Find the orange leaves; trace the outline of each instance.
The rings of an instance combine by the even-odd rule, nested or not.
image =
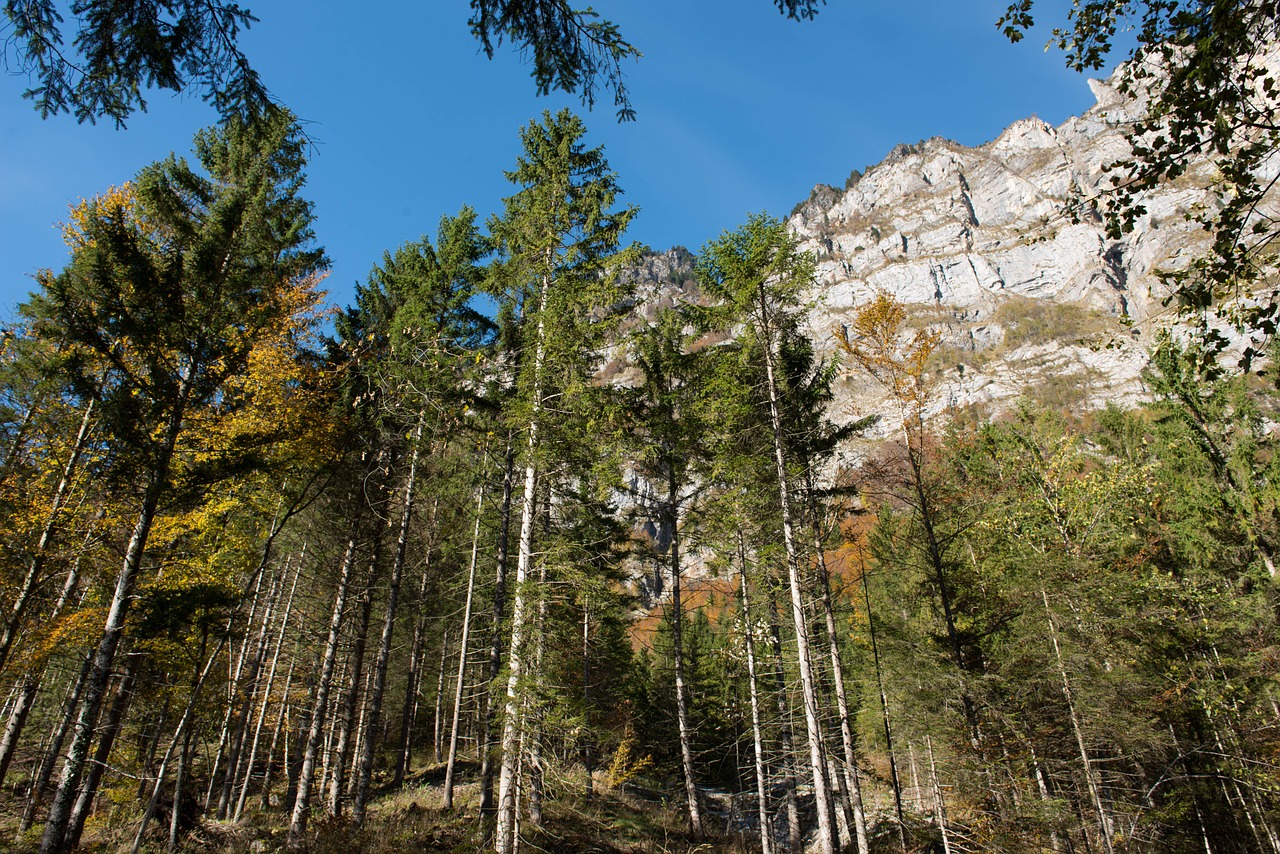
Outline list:
[[[930,329],[921,329],[907,340],[905,305],[884,291],[877,291],[875,297],[858,311],[851,326],[837,328],[835,332],[838,344],[857,366],[900,402],[922,411],[926,401],[928,389],[924,379],[928,361],[940,342],[940,333]]]

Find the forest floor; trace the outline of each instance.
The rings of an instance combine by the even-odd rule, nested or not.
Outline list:
[[[741,854],[758,849],[758,841],[718,829],[699,841],[690,835],[684,811],[654,790],[617,791],[598,782],[591,798],[585,795],[585,777],[580,770],[547,781],[544,828],[537,832],[522,831],[526,850],[570,854]],[[348,820],[317,815],[310,824],[305,850],[309,854],[395,854],[413,852],[471,854],[488,849],[477,829],[478,788],[475,763],[469,763],[455,792],[455,810],[442,809],[443,765],[424,766],[400,790],[383,792],[372,801],[364,827],[356,827]],[[175,850],[216,854],[267,854],[283,850],[289,817],[281,810],[265,811],[249,810],[238,824],[199,816]],[[112,788],[104,785],[97,810],[86,825],[80,851],[112,853],[130,851],[145,803],[138,799],[138,781],[124,780]],[[0,794],[0,850],[11,839],[13,854],[34,854],[38,850],[42,823],[19,836],[17,832],[24,799],[10,791]],[[153,818],[143,852],[166,851],[169,812],[166,807]]]

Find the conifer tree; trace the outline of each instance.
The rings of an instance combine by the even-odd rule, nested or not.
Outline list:
[[[502,734],[496,848],[499,854],[509,854],[516,849],[517,782],[526,673],[532,650],[526,649],[531,617],[535,524],[539,515],[539,496],[545,493],[540,477],[545,469],[543,446],[558,424],[547,404],[554,394],[559,412],[566,411],[587,386],[592,360],[621,304],[625,292],[617,277],[618,268],[630,255],[619,255],[621,236],[635,209],[614,209],[620,191],[601,149],[584,146],[585,129],[578,118],[564,111],[529,125],[521,133],[523,152],[507,177],[521,189],[506,200],[504,213],[489,223],[498,254],[494,267],[494,287],[518,320],[519,350],[514,354],[518,406],[510,418],[522,433],[523,480],[521,516],[511,613],[512,629],[507,651],[508,675]]]

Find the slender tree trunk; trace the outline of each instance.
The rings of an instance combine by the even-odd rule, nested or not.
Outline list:
[[[205,810],[214,810],[213,796],[215,791],[220,791],[219,782],[226,777],[229,770],[223,767],[232,731],[232,721],[237,709],[241,683],[240,679],[251,643],[250,638],[246,636],[239,649],[239,655],[235,654],[233,645],[228,657],[228,675],[226,687],[227,694],[217,748],[204,800]],[[244,621],[246,625],[252,625],[256,615],[261,592],[261,583],[263,575],[260,571],[255,577],[249,613]],[[226,815],[218,815],[219,821]],[[265,568],[265,563],[259,569]]]
[[[280,575],[272,580],[255,645],[256,649],[247,674],[238,683],[242,686],[237,698],[240,708],[231,731],[231,744],[227,759],[226,769],[215,816],[219,820],[225,820],[232,805],[235,783],[239,775],[244,746],[252,719],[253,700],[257,690],[259,678],[265,661],[269,645],[268,634],[288,570],[287,561]],[[248,638],[242,648],[249,647]]]
[[[407,548],[417,474],[419,452],[418,447],[423,432],[423,420],[420,416],[415,430],[408,474],[405,482],[396,547],[389,587],[388,600],[374,673],[374,679],[369,699],[367,728],[365,727],[363,748],[360,752],[353,809],[353,821],[358,826],[363,825],[376,748],[380,740],[378,732],[394,631]]]
[[[480,755],[480,812],[482,827],[487,831],[496,812],[493,788],[493,751],[492,736],[494,712],[496,704],[494,694],[502,663],[502,629],[504,620],[509,556],[509,541],[511,514],[513,500],[515,451],[513,437],[508,434],[504,456],[503,479],[503,495],[500,510],[499,534],[496,551],[495,587],[488,673],[481,699],[483,705],[478,743]]]
[[[307,737],[301,760],[287,841],[290,848],[299,848],[302,844],[310,808],[310,793],[317,755],[324,727],[339,638],[355,559],[356,543],[360,522],[359,511],[353,523],[341,566],[334,601]]]
[[[91,427],[95,401],[90,400],[86,407],[68,459],[63,469],[50,504],[48,515],[6,620],[0,631],[0,672],[3,672],[24,614],[41,581],[41,576],[46,556],[56,536],[61,515],[79,460],[84,450]]]
[[[363,665],[372,610],[372,596],[381,550],[381,526],[379,526],[373,546],[373,551],[365,583],[360,594],[359,609],[353,648],[347,674],[347,687],[337,723],[338,728],[334,738],[328,805],[329,813],[335,817],[341,817],[344,785],[353,730],[364,671]]]
[[[691,831],[696,839],[703,835],[702,819],[700,814],[698,790],[694,774],[690,727],[688,716],[688,700],[684,666],[683,640],[682,571],[680,555],[679,514],[678,506],[679,492],[673,473],[669,469],[667,504],[665,515],[671,530],[671,538],[669,548],[670,569],[672,576],[672,635],[678,731],[686,801]]]
[[[226,643],[226,637],[224,634],[202,669],[193,686],[190,697],[160,764],[150,798],[133,843],[131,854],[139,853],[148,825],[156,807],[168,764],[176,747],[186,742],[188,733],[201,689]],[[175,786],[175,796],[174,811],[178,811],[177,796],[179,787]]]
[[[19,833],[25,833],[34,823],[35,816],[44,798],[64,742],[74,720],[80,697],[92,664],[92,655],[86,654],[78,675],[65,699],[63,712],[52,738],[49,747],[42,760],[37,774],[33,780],[26,807],[19,825]],[[19,703],[23,701],[28,690],[33,696],[35,683],[30,678],[23,684],[23,694],[19,699]]]
[[[176,849],[181,829],[181,818],[182,812],[181,805],[182,791],[187,770],[191,739],[191,731],[189,727],[183,738],[183,744],[179,754],[179,762],[176,770],[173,791],[173,797],[167,849],[167,854],[172,854]]]
[[[108,765],[112,749],[121,729],[125,712],[132,697],[137,676],[145,655],[135,651],[127,654],[124,672],[117,688],[117,692],[109,709],[87,777],[77,794],[77,798],[70,816],[66,837],[66,850],[73,850],[78,846],[85,822],[91,810],[99,782]]]
[[[1096,812],[1103,850],[1109,854],[1113,851],[1111,822],[1110,815],[1102,801],[1101,794],[1096,774],[1087,749],[1076,708],[1070,683],[1061,652],[1056,625],[1052,615],[1042,575],[1038,575],[1040,582],[1040,590],[1045,612],[1063,696],[1068,708],[1069,718],[1081,761],[1088,790]]]
[[[544,723],[543,704],[545,688],[543,665],[545,651],[547,604],[547,573],[545,563],[539,569],[538,611],[534,634],[536,639],[531,671],[533,676],[532,697],[525,700],[526,720],[532,723],[526,726],[524,737],[529,744],[529,824],[540,831],[543,827],[544,765],[543,757]]]
[[[784,544],[786,553],[793,622],[795,629],[799,670],[818,820],[818,849],[823,854],[834,854],[837,845],[832,825],[832,807],[821,734],[817,693],[810,652],[809,628],[806,616],[797,545],[795,539],[791,507],[789,479],[785,459],[778,390],[774,367],[773,334],[769,327],[763,284],[759,291],[762,330],[765,334],[763,347],[781,512]]]
[[[447,764],[444,787],[443,806],[444,810],[452,810],[459,735],[459,724],[465,681],[467,656],[470,642],[471,619],[474,596],[480,529],[484,495],[483,481],[478,491],[472,545],[469,564],[468,578],[461,631],[459,661],[453,704]]]
[[[583,690],[582,694],[584,715],[590,716],[590,686],[591,682],[590,651],[590,609],[589,604],[584,597],[583,606],[582,647],[583,657]],[[589,726],[584,726],[582,753],[585,775],[585,797],[590,800],[594,795],[594,759],[593,740]]]
[[[423,606],[431,575],[432,540],[438,501],[432,501],[427,540],[415,611],[414,631],[408,659],[405,699],[402,713],[398,755],[393,785],[399,787],[411,769],[412,753],[412,735],[421,680],[422,661],[426,630],[426,616]]]
[[[779,725],[779,740],[783,757],[784,775],[784,799],[788,828],[788,849],[791,854],[800,854],[802,849],[803,831],[799,815],[795,766],[796,759],[784,668],[783,647],[778,609],[774,593],[770,590],[768,598],[768,612],[770,636],[774,661],[775,702]]]
[[[257,717],[251,748],[238,798],[233,813],[233,821],[238,822],[245,806],[256,761],[260,737],[267,711],[287,627],[290,621],[298,580],[301,574],[306,552],[305,542],[298,557],[298,565],[295,571],[275,642],[272,658]],[[282,708],[286,705],[282,699]],[[268,765],[271,758],[269,754]]]
[[[501,747],[502,756],[499,774],[498,815],[495,843],[496,854],[514,854],[517,847],[516,827],[519,748],[523,726],[521,715],[522,680],[524,668],[524,637],[526,628],[528,597],[527,583],[533,560],[533,542],[539,475],[537,460],[543,403],[542,375],[546,352],[544,315],[551,282],[547,274],[541,281],[539,312],[534,340],[532,405],[527,434],[527,458],[524,477],[522,514],[517,554],[517,566],[512,607],[512,633],[508,651],[508,675]]]
[[[744,628],[744,640],[748,670],[755,774],[757,793],[758,815],[762,854],[773,854],[773,838],[768,806],[767,781],[762,733],[761,718],[754,639],[755,626],[751,614],[744,538],[739,530],[738,541],[738,553],[740,569],[740,594]]]
[[[864,808],[855,753],[841,652],[839,646],[830,581],[813,483],[809,480],[807,492],[823,613],[828,642],[844,758],[843,772],[846,792],[852,806],[858,854],[869,854],[869,846]],[[811,470],[807,469],[811,478]]]
[[[936,813],[936,818],[942,839],[944,854],[952,854],[948,830],[943,792],[938,775],[930,737],[926,735],[926,747],[928,752]]]
[[[860,557],[860,580],[867,612],[868,628],[873,654],[873,659],[882,714],[883,725],[889,762],[891,782],[894,798],[900,844],[904,852],[908,850],[905,819],[903,812],[901,787],[893,745],[891,718],[884,683],[875,630],[866,566]],[[918,796],[919,787],[917,782],[916,791]],[[914,757],[912,765],[914,777]]]
[[[43,669],[25,675],[12,708],[3,734],[0,738],[0,786],[3,783],[29,713],[39,689]],[[95,534],[93,529],[86,536],[82,548],[75,558],[68,572],[62,588],[49,616],[49,624],[55,624],[77,587],[84,553]],[[96,515],[94,527],[100,522],[104,513],[100,510]],[[74,720],[75,709],[71,708],[68,712]]]
[[[442,636],[441,643],[441,654],[435,695],[433,725],[433,745],[434,759],[437,764],[441,762],[443,757],[443,700],[446,689],[446,677],[448,666],[450,649],[449,644],[450,632],[446,629]]]
[[[290,706],[288,700],[294,670],[295,662],[291,661],[290,665],[282,691],[282,699],[266,757],[261,794],[262,807],[264,811],[270,810],[270,789],[272,778],[273,763],[277,744],[288,716]],[[284,755],[282,762],[287,771],[289,766],[288,741],[286,737]]]

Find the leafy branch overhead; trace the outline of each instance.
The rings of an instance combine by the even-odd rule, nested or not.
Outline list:
[[[239,33],[259,21],[249,9],[224,0],[157,0],[148,3],[125,0],[78,0],[68,5],[49,0],[4,0],[4,14],[9,27],[3,57],[33,81],[25,93],[43,117],[69,112],[82,122],[105,118],[122,127],[135,110],[147,110],[146,90],[196,91],[222,114],[256,115],[272,102],[271,94],[238,44]],[[612,94],[619,121],[636,118],[624,77],[623,62],[642,56],[612,21],[603,18],[591,7],[576,10],[565,0],[471,0],[470,29],[490,59],[505,40],[532,65],[532,76],[539,96],[556,90],[580,95],[585,106],[593,108],[600,89]],[[827,0],[773,0],[780,13],[792,20],[810,20]]]

